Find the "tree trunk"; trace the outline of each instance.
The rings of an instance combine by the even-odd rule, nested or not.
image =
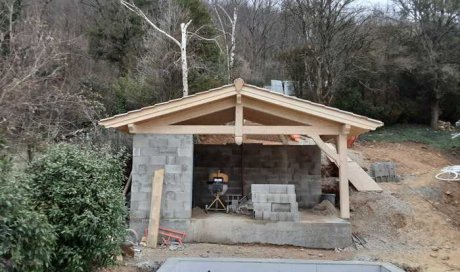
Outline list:
[[[12,50],[13,44],[14,35],[13,30],[13,26],[14,8],[14,3],[13,1],[9,7],[8,6],[9,12],[9,34],[8,32],[9,38],[9,49]]]
[[[237,8],[235,7],[234,9],[232,25],[231,39],[230,56],[229,65],[231,69],[233,68],[234,64],[234,60],[236,44],[236,36],[235,38],[236,32],[237,14]]]
[[[181,23],[181,49],[180,47],[181,53],[182,74],[183,90],[183,97],[189,96],[188,95],[188,73],[187,56],[186,52],[187,38],[187,30],[188,22],[187,24],[183,23]]]
[[[438,124],[440,113],[440,106],[439,99],[435,98],[431,105],[431,128],[436,129],[438,129]]]

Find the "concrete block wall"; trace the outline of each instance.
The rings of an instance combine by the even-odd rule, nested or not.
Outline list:
[[[295,185],[289,184],[251,184],[251,190],[253,206],[256,221],[257,220],[284,221],[299,221],[298,203],[296,201]]]
[[[233,145],[195,145],[194,186],[194,205],[203,206],[213,200],[206,187],[206,182],[208,178],[208,174],[211,169],[219,169],[229,175],[229,188],[228,193],[246,195],[250,195],[251,184],[295,184],[297,192],[297,200],[301,208],[310,208],[319,202],[321,191],[321,182],[320,178],[321,170],[321,150],[316,146],[263,145],[259,144],[245,144],[241,146]]]
[[[192,202],[193,168],[193,135],[154,135],[144,134],[142,135],[134,135],[133,140],[133,168],[131,194],[130,223],[130,227],[135,230],[141,235],[148,226],[151,200],[152,180],[155,170],[165,169],[165,173],[162,197],[161,218],[160,226],[171,227],[178,229],[187,230],[191,216]]]

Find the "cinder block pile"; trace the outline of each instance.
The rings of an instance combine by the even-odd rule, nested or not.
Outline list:
[[[296,200],[295,185],[291,184],[251,184],[251,192],[253,207],[255,215],[255,219],[259,220],[280,221],[299,221],[298,204]]]

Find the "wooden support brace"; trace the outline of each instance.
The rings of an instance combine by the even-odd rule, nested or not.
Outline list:
[[[339,167],[341,162],[340,163],[339,157],[336,151],[335,151],[328,146],[326,144],[320,137],[319,135],[315,134],[308,134],[308,138],[309,136],[317,145],[323,152],[325,152],[328,157]]]

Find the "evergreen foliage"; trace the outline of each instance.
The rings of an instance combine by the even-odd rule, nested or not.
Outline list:
[[[0,143],[0,241],[0,270],[13,271],[48,271],[51,260],[53,251],[55,247],[55,238],[53,226],[49,224],[46,216],[35,210],[31,195],[32,189],[26,176],[13,170],[10,157],[4,154],[3,144]]]
[[[116,255],[120,253],[120,245],[124,237],[125,229],[124,218],[125,214],[124,201],[122,194],[123,167],[120,156],[113,156],[107,150],[67,144],[58,144],[48,149],[46,153],[34,161],[28,170],[31,175],[31,185],[34,189],[32,193],[39,210],[45,215],[55,232],[57,245],[52,255],[50,271],[92,271],[96,268],[106,266],[113,263]]]

